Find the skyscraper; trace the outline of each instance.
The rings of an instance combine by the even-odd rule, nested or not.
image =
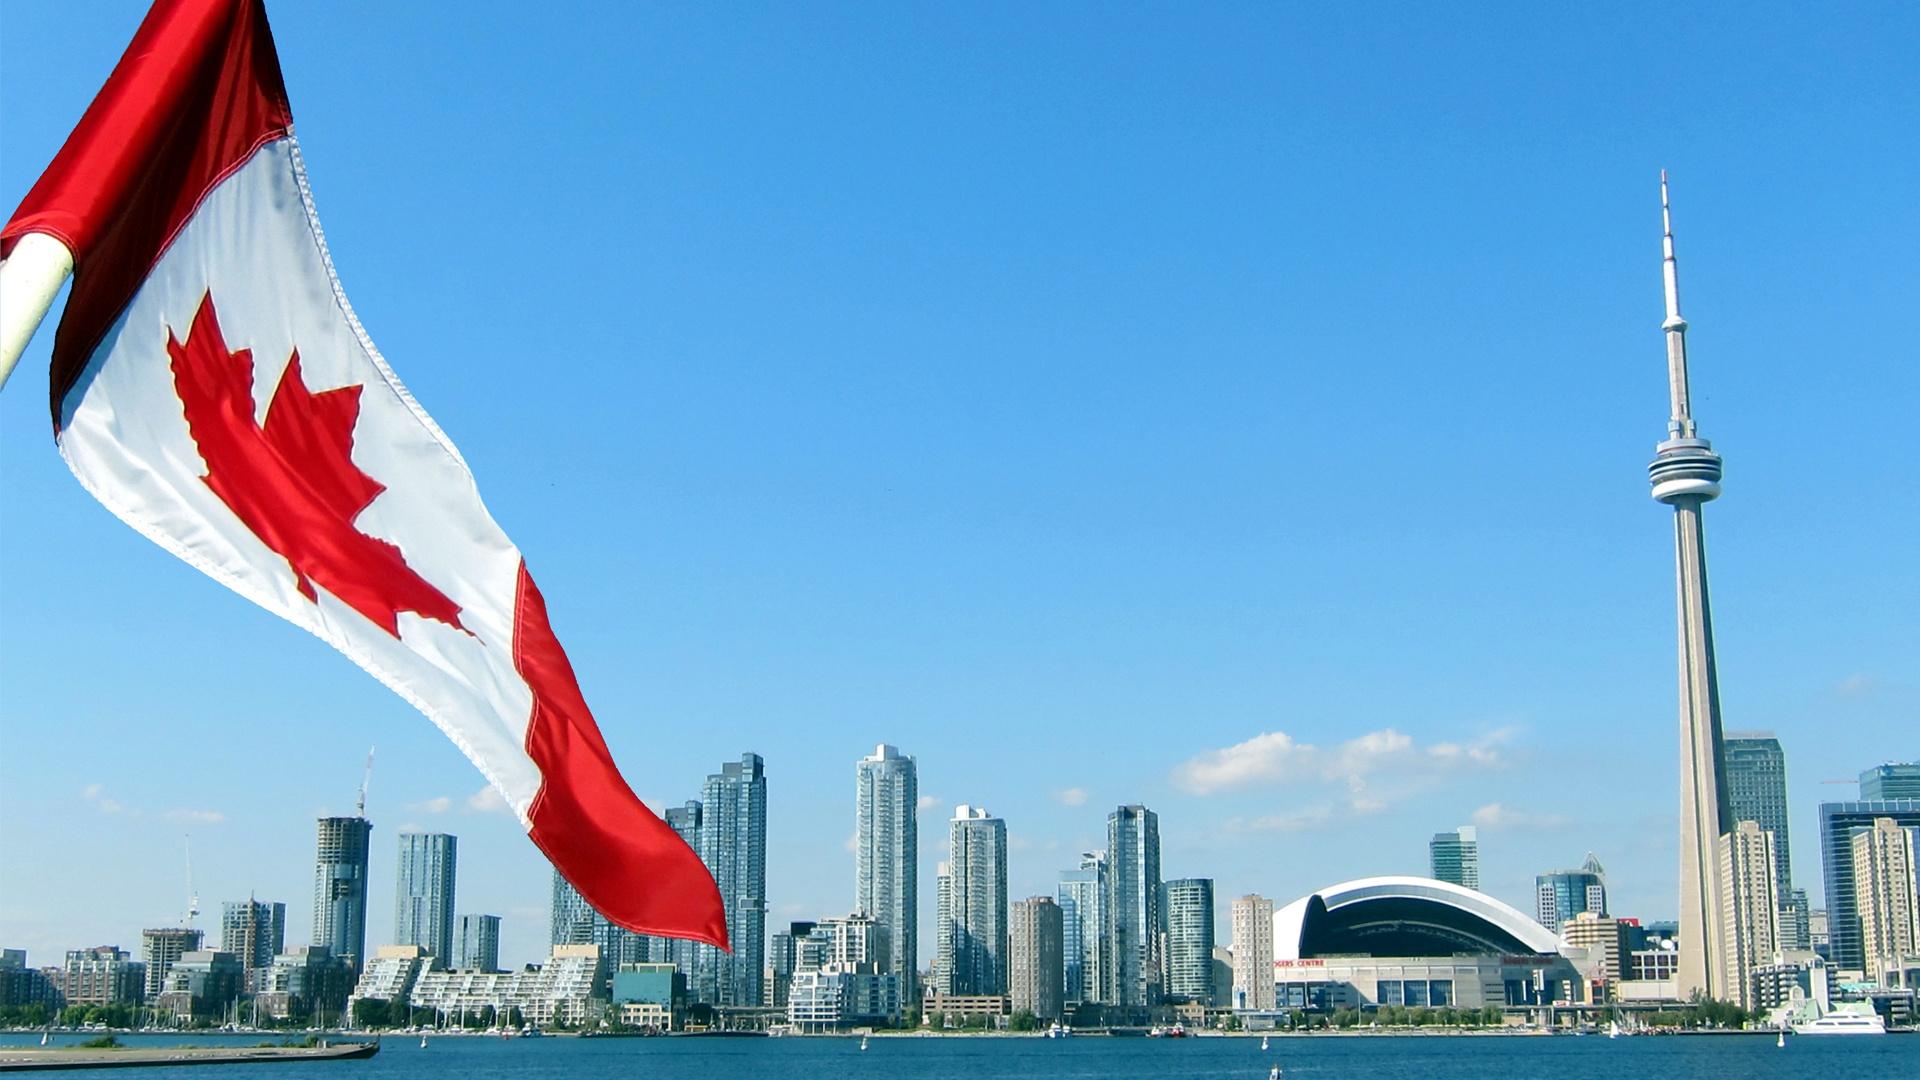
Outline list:
[[[639,939],[639,949],[647,961],[672,964],[691,983],[698,943],[683,939],[641,935]],[[703,819],[703,808],[700,800],[688,800],[683,805],[666,808],[663,816],[667,825],[697,854],[701,851],[700,831]]]
[[[1859,830],[1850,837],[1856,904],[1860,920],[1860,940],[1867,977],[1886,986],[1895,982],[1887,973],[1902,971],[1910,957],[1920,956],[1920,879],[1916,878],[1915,829],[1900,827],[1892,818],[1876,818],[1871,828]]]
[[[254,984],[257,972],[264,972],[271,964],[274,956],[285,949],[285,903],[263,902],[251,899],[244,901],[230,901],[223,904],[221,950],[232,953],[240,960],[250,985]]]
[[[1010,1006],[1015,1013],[1026,1012],[1044,1022],[1064,1018],[1063,914],[1058,904],[1048,896],[1036,896],[1013,903],[1010,915]]]
[[[1274,970],[1273,902],[1267,898],[1250,894],[1234,901],[1232,907],[1233,992],[1229,1004],[1233,1009],[1271,1011],[1276,1005]]]
[[[619,965],[649,961],[648,943],[652,940],[613,923],[591,905],[555,868],[552,872],[550,912],[550,944],[554,946],[591,944],[599,947],[601,958],[609,970],[615,970]]]
[[[1581,869],[1549,871],[1536,877],[1537,906],[1536,917],[1542,926],[1557,933],[1579,912],[1590,912],[1599,916],[1607,915],[1604,870],[1593,853],[1589,853]],[[1719,880],[1719,868],[1717,864],[1714,868],[1715,882]]]
[[[192,928],[155,928],[142,930],[142,959],[145,965],[145,997],[150,1001],[158,997],[164,988],[166,979],[173,966],[185,953],[200,950],[203,938],[202,931]]]
[[[1666,439],[1659,444],[1649,470],[1653,498],[1674,508],[1677,572],[1680,746],[1680,927],[1677,990],[1683,999],[1697,992],[1722,1001],[1729,995],[1719,983],[1726,966],[1719,952],[1727,936],[1722,922],[1728,904],[1720,894],[1718,844],[1734,823],[1722,770],[1723,741],[1708,592],[1702,512],[1705,503],[1719,496],[1723,464],[1708,440],[1700,437],[1691,410],[1686,344],[1687,323],[1680,314],[1676,259],[1664,170],[1661,179],[1666,340],[1671,410]]]
[[[441,964],[450,964],[453,958],[453,929],[457,850],[457,837],[441,833],[403,833],[398,836],[398,860],[394,944],[425,946]]]
[[[944,950],[951,960],[940,973],[943,994],[1002,994],[1007,991],[1008,925],[1007,837],[1005,822],[984,809],[963,804],[957,807],[950,823],[950,858],[947,864],[947,897],[940,924]]]
[[[1069,1005],[1106,1002],[1105,992],[1111,983],[1109,955],[1106,951],[1111,934],[1106,858],[1104,852],[1085,852],[1082,856],[1079,868],[1062,872],[1057,895],[1063,918],[1063,940],[1066,1000]]]
[[[1108,815],[1109,942],[1111,983],[1106,992],[1106,1002],[1119,1006],[1142,1007],[1157,1004],[1160,994],[1160,942],[1165,923],[1161,909],[1160,849],[1157,814],[1142,805],[1126,805]]]
[[[312,944],[327,946],[333,955],[343,958],[358,971],[366,959],[365,928],[371,825],[364,817],[321,817],[317,823],[317,846]]]
[[[1777,868],[1775,894],[1784,902],[1790,890],[1790,850],[1785,757],[1779,741],[1770,733],[1730,733],[1724,740],[1725,780],[1734,821],[1754,821],[1762,829],[1773,833]]]
[[[693,945],[692,990],[696,1001],[723,1006],[752,1006],[761,1004],[765,953],[767,792],[763,758],[750,752],[707,777],[702,794],[698,852],[714,878],[723,903],[732,950],[730,954],[708,944]]]
[[[891,953],[883,970],[898,974],[905,999],[918,1000],[913,990],[917,966],[917,772],[915,759],[884,743],[856,765],[855,911],[867,913],[888,929]]]
[[[1750,1010],[1757,1007],[1750,971],[1773,960],[1780,950],[1779,902],[1775,892],[1775,835],[1752,820],[1743,820],[1720,841],[1719,850],[1724,939],[1721,951],[1723,967],[1721,987],[1726,999]]]
[[[936,931],[935,952],[930,971],[930,984],[943,993],[951,993],[954,958],[954,937],[949,915],[952,904],[952,880],[950,863],[943,861],[936,865]]]
[[[1164,992],[1168,997],[1212,1005],[1215,991],[1212,971],[1215,921],[1213,880],[1204,878],[1167,880],[1162,889],[1165,924]]]
[[[1865,970],[1866,960],[1855,880],[1852,844],[1856,832],[1874,829],[1877,819],[1887,818],[1903,829],[1920,827],[1920,799],[1887,799],[1868,801],[1824,803],[1819,806],[1819,826],[1827,918],[1829,962],[1836,969]]]
[[[1480,888],[1479,861],[1476,827],[1462,826],[1452,831],[1435,834],[1430,841],[1430,875],[1437,880],[1476,890]]]
[[[1920,762],[1887,763],[1862,771],[1859,776],[1860,800],[1865,801],[1903,799],[1920,799]]]
[[[500,916],[488,914],[463,914],[458,916],[450,967],[456,970],[486,972],[499,971],[499,950]]]

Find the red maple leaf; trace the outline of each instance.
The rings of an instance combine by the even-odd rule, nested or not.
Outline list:
[[[293,354],[261,424],[255,422],[251,350],[227,351],[210,293],[203,297],[185,341],[167,331],[172,373],[190,431],[209,472],[201,479],[261,541],[288,561],[301,594],[317,603],[316,584],[397,638],[397,613],[407,610],[462,630],[458,605],[411,569],[397,546],[357,531],[352,522],[386,488],[353,464],[351,454],[362,385],[351,385],[312,394],[304,383],[297,349]]]

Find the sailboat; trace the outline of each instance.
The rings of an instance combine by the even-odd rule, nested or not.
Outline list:
[[[1784,1027],[1777,1031],[1776,1048],[1784,1048],[1786,1044],[1784,1035],[1785,1031]]]
[[[859,1048],[862,1052],[868,1050],[868,1036],[863,1033]]]
[[[1262,1041],[1259,1048],[1263,1051],[1267,1051],[1269,1048],[1269,1037],[1264,1035],[1263,1036]]]
[[[427,1035],[422,1034],[420,1039],[419,1048],[422,1049],[426,1049],[428,1045]]]

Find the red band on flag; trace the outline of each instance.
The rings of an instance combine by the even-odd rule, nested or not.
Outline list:
[[[63,242],[75,258],[74,282],[54,344],[51,372],[51,406],[57,427],[64,396],[79,377],[89,357],[178,231],[207,194],[265,143],[288,132],[292,116],[261,0],[158,0],[76,128],[0,234],[0,258],[27,232],[42,232]]]
[[[536,697],[525,745],[545,780],[529,811],[532,839],[555,865],[569,867],[569,880],[592,907],[615,923],[638,932],[691,938],[730,949],[722,901],[710,874],[684,840],[635,796],[620,774],[586,704],[569,661],[550,626],[544,599],[522,563],[515,605],[514,665]],[[688,914],[702,912],[705,925],[689,925]]]

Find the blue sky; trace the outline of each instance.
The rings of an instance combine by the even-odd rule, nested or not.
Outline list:
[[[770,923],[850,906],[853,761],[884,739],[921,760],[924,928],[951,805],[982,804],[1009,820],[1015,896],[1048,891],[1122,801],[1161,812],[1165,872],[1284,899],[1353,875],[1423,871],[1429,834],[1480,817],[1487,890],[1527,907],[1533,873],[1600,855],[1621,913],[1673,914],[1676,746],[1670,513],[1648,500],[1643,468],[1665,424],[1656,172],[1671,169],[1698,419],[1727,459],[1726,496],[1708,512],[1711,575],[1727,727],[1774,729],[1789,751],[1796,879],[1819,892],[1814,806],[1868,764],[1920,755],[1916,478],[1920,111],[1912,9],[1307,5],[771,7],[321,4],[269,3],[320,214],[346,287],[375,341],[472,464],[495,515],[527,554],[618,760],[650,803],[681,801],[724,759],[757,750],[770,772]],[[185,830],[204,907],[251,894],[289,902],[290,940],[306,940],[313,814],[350,810],[367,745],[378,744],[371,934],[390,933],[394,830],[412,824],[461,836],[460,910],[503,913],[506,959],[533,960],[544,942],[547,868],[450,743],[347,661],[177,563],[92,504],[53,453],[44,400],[48,328],[0,400],[0,940],[35,953],[136,938],[183,907]],[[7,6],[0,202],[14,206],[82,111],[136,26],[142,5],[104,2],[82,19],[61,5]]]

